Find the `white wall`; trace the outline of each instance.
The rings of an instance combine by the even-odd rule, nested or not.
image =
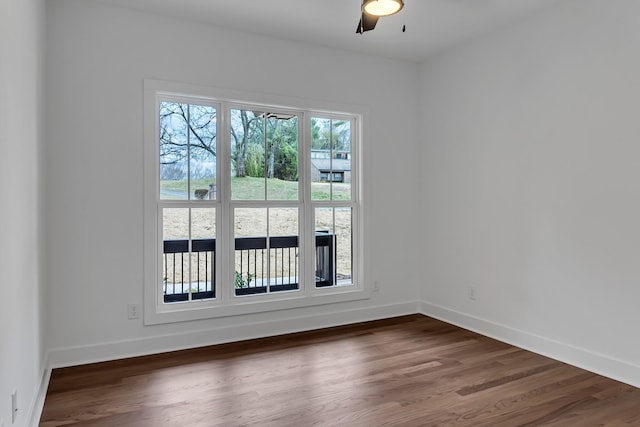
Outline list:
[[[2,279],[2,289],[0,299],[0,419],[7,426],[27,426],[38,394],[44,368],[42,344],[44,310],[42,304],[44,292],[41,253],[43,245],[41,189],[42,121],[41,107],[43,96],[42,90],[44,2],[40,0],[3,0],[0,6],[0,140],[0,272]],[[11,421],[11,393],[18,390],[18,412],[15,425]]]
[[[48,249],[48,275],[50,282],[48,347],[52,349],[52,364],[60,365],[243,338],[416,311],[418,298],[416,225],[418,221],[418,135],[415,123],[418,117],[418,66],[314,46],[266,38],[190,22],[74,0],[61,0],[48,4],[47,27],[48,53],[47,76],[48,97],[47,220],[51,231]],[[366,301],[239,317],[148,327],[126,318],[126,303],[142,303],[143,257],[142,251],[143,77],[323,101],[362,105],[370,110],[369,137],[365,144],[372,174],[365,193],[370,236],[368,278],[380,280],[381,291]],[[385,88],[374,90],[378,81],[392,82]]]
[[[637,0],[569,0],[540,15],[428,61],[421,67],[423,142],[423,163],[424,285],[421,293],[425,312],[537,350],[640,386],[640,341],[638,337],[640,290],[640,4]],[[468,287],[476,287],[477,300],[468,299]]]

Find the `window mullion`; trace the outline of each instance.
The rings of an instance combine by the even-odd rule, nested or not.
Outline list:
[[[217,132],[217,137],[223,136],[218,140],[219,154],[216,162],[217,166],[217,185],[221,182],[221,187],[219,195],[221,209],[219,223],[220,247],[216,249],[219,254],[220,267],[218,288],[220,291],[220,298],[223,303],[229,302],[233,298],[231,286],[233,282],[231,273],[233,270],[232,264],[235,253],[233,219],[231,199],[231,168],[230,161],[231,157],[230,114],[230,109],[227,103],[221,103],[220,107],[221,113],[221,122]]]
[[[264,161],[263,173],[264,179],[264,201],[268,200],[268,182],[267,177],[268,179],[269,163],[270,159],[269,158],[269,153],[267,137],[267,126],[268,118],[267,120],[268,113],[265,111],[263,114],[263,139]]]
[[[329,201],[333,201],[333,151],[334,146],[333,141],[333,124],[334,120],[330,118],[329,123],[329,175],[328,179],[329,185]]]
[[[301,290],[305,295],[309,295],[313,291],[314,285],[314,279],[312,262],[314,258],[312,256],[314,248],[314,219],[311,200],[311,160],[310,156],[311,138],[311,132],[310,123],[311,117],[306,111],[302,115],[302,126],[299,127],[299,144],[298,148],[299,168],[299,181],[301,176],[302,184],[300,187],[301,194],[300,223],[300,235],[299,250],[302,255],[301,270]]]

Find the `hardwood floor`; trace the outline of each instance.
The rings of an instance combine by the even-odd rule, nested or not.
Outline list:
[[[471,426],[475,427],[528,426],[640,426],[640,389],[635,388],[420,315],[414,315],[381,321],[118,361],[54,370],[45,403],[40,427],[63,426],[226,426]]]

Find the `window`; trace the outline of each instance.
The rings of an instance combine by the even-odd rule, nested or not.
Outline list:
[[[149,324],[214,317],[338,302],[368,297],[362,279],[361,198],[359,187],[359,154],[362,114],[297,108],[276,100],[273,105],[253,102],[249,93],[241,104],[239,95],[223,96],[223,91],[145,80],[145,323]]]
[[[215,298],[216,294],[216,212],[217,208],[216,197],[217,107],[213,104],[184,102],[166,98],[158,103],[158,130],[158,175],[159,191],[157,195],[158,217],[161,232],[162,262],[161,271],[162,303],[172,303]]]

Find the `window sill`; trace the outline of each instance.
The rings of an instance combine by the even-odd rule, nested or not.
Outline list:
[[[291,293],[285,297],[279,294],[278,299],[266,300],[262,298],[258,299],[250,297],[235,298],[233,304],[221,305],[219,301],[211,300],[199,302],[179,303],[172,304],[169,310],[162,310],[162,306],[156,305],[156,301],[145,301],[144,314],[144,322],[145,326],[235,316],[307,307],[368,299],[371,295],[371,291],[361,287],[352,286],[343,288],[339,287],[332,289],[330,293],[317,293],[313,295],[297,295]],[[179,309],[181,305],[185,309]]]

